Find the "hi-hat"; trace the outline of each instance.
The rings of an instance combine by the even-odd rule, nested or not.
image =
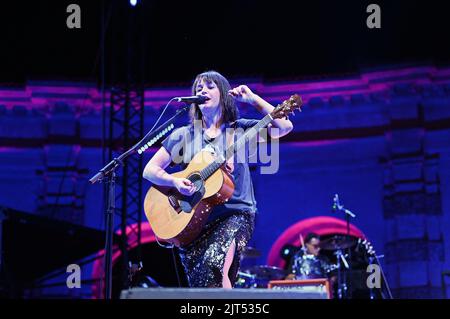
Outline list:
[[[254,275],[258,278],[262,279],[277,280],[283,279],[287,276],[287,271],[283,269],[276,267],[265,265],[256,265],[258,266],[254,266],[247,268],[243,270],[245,273]]]

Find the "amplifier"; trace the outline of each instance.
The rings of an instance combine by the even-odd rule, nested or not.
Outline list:
[[[296,290],[281,290],[260,288],[250,289],[243,289],[239,288],[233,289],[211,288],[132,288],[132,289],[121,291],[121,299],[326,299],[326,295],[318,293],[313,291],[309,292],[304,292]]]
[[[317,279],[293,280],[274,280],[269,282],[268,287],[270,289],[279,290],[283,290],[296,291],[311,295],[314,294],[318,297],[315,299],[331,299],[332,297],[329,280],[325,278],[319,278]]]

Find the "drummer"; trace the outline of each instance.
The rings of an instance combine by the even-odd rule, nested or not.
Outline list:
[[[315,233],[308,233],[306,236],[302,247],[291,259],[288,269],[289,274],[286,279],[290,280],[293,279],[302,279],[325,278],[328,276],[328,271],[330,267],[330,263],[327,257],[320,255],[320,236]]]

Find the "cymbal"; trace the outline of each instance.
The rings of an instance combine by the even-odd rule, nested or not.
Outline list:
[[[256,265],[245,269],[244,272],[254,275],[258,278],[263,278],[267,279],[276,280],[284,279],[287,275],[287,271],[283,269],[276,267],[265,265]]]
[[[244,248],[241,254],[241,257],[244,258],[257,258],[261,256],[261,252],[257,249],[253,247],[248,246]]]
[[[332,237],[321,241],[320,243],[320,247],[325,250],[331,250],[346,249],[355,245],[356,241],[356,240],[351,238],[349,239],[348,240],[347,236],[341,235],[336,235]]]

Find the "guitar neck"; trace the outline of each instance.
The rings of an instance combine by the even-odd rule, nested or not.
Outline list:
[[[225,155],[225,159],[221,157],[217,159],[206,167],[200,172],[203,180],[205,180],[209,177],[216,171],[230,158],[242,147],[246,144],[246,142],[252,139],[258,134],[260,130],[267,126],[273,119],[271,115],[267,114],[264,118],[260,120],[257,124],[250,129],[246,131],[244,135],[241,136],[237,141],[227,148]]]

